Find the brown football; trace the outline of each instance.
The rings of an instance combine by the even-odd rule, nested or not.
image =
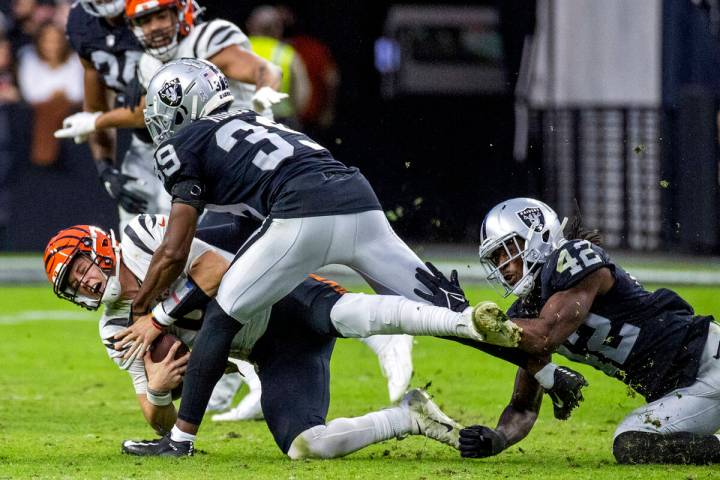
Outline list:
[[[170,349],[174,344],[176,342],[180,340],[181,344],[176,353],[174,358],[179,358],[187,353],[189,349],[185,343],[175,335],[168,333],[161,333],[155,340],[151,346],[150,351],[152,361],[156,363],[163,361],[168,354]]]

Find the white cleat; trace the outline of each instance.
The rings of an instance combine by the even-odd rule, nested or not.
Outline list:
[[[463,427],[448,416],[433,402],[428,393],[421,389],[416,389],[409,390],[402,399],[399,405],[400,407],[409,411],[413,424],[413,434],[420,434],[450,446],[459,450],[459,437],[460,431]]]
[[[413,373],[412,353],[413,341],[413,337],[408,335],[392,335],[387,337],[389,341],[378,354],[378,357],[383,374],[387,380],[388,390],[391,403],[397,402],[408,389]]]
[[[517,347],[521,338],[522,329],[514,323],[510,321],[505,313],[496,303],[489,301],[484,301],[473,307],[472,316],[473,323],[476,331],[485,337],[485,342],[499,346],[510,347]]]
[[[224,413],[216,414],[212,416],[212,421],[218,422],[231,421],[240,421],[261,420],[263,416],[260,399],[261,395],[261,391],[251,391],[242,399],[236,407]]]

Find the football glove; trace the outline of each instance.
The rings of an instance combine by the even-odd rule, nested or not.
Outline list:
[[[76,144],[83,143],[87,141],[89,134],[95,131],[95,122],[102,112],[79,112],[69,116],[63,120],[63,128],[55,131],[54,134],[55,138],[73,138]]]
[[[552,388],[545,390],[552,400],[555,419],[564,420],[569,418],[573,410],[578,407],[580,402],[584,400],[581,389],[589,385],[582,374],[564,366],[558,366],[554,372],[554,382]]]
[[[460,430],[459,445],[459,449],[463,458],[482,458],[496,455],[505,449],[507,442],[505,435],[500,432],[484,426],[478,425],[474,425]]]
[[[282,101],[283,99],[288,98],[288,94],[279,92],[268,86],[264,86],[256,91],[252,98],[253,109],[257,112],[261,112]]]
[[[137,178],[123,174],[117,169],[103,162],[103,166],[99,167],[99,176],[109,195],[119,203],[126,212],[134,214],[144,213],[147,209],[147,200],[143,198],[138,194],[129,190],[126,183],[139,180]]]
[[[414,289],[414,293],[419,297],[427,301],[436,306],[448,308],[456,312],[462,312],[470,306],[459,283],[457,270],[452,270],[449,281],[431,262],[425,262],[429,272],[417,267],[415,277],[432,293],[428,294],[418,289]]]

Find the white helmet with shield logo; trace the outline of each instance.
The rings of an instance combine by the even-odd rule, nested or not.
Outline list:
[[[565,220],[561,223],[555,211],[543,202],[529,198],[514,198],[496,205],[486,216],[481,226],[481,244],[479,250],[481,264],[486,272],[488,281],[494,286],[501,285],[504,289],[504,297],[513,294],[521,297],[530,293],[533,289],[537,275],[550,254],[565,242],[563,231]],[[517,258],[522,259],[523,269],[523,277],[511,285],[502,273],[502,269]],[[503,258],[502,264],[497,260]],[[500,253],[505,253],[501,258]]]
[[[217,113],[221,107],[227,108],[234,100],[227,78],[214,64],[205,60],[185,58],[166,63],[151,79],[147,89],[146,100],[147,104],[144,113],[145,122],[156,146],[170,138],[191,123],[212,113]]]

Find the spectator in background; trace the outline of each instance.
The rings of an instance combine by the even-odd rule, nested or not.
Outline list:
[[[304,108],[298,111],[299,120],[303,127],[304,131],[310,132],[311,136],[316,137],[323,140],[328,129],[333,125],[335,118],[336,94],[340,81],[340,75],[333,56],[328,46],[318,39],[306,33],[301,22],[297,18],[293,10],[286,6],[277,7],[283,19],[285,28],[285,41],[291,45],[302,60],[305,66],[310,86],[310,94]]]
[[[279,66],[282,70],[283,76],[279,91],[290,94],[288,98],[272,107],[275,119],[294,128],[302,128],[298,119],[298,112],[304,110],[310,95],[310,86],[305,67],[301,59],[296,53],[293,47],[282,41],[284,26],[283,17],[277,8],[269,6],[259,6],[251,12],[246,25],[253,51],[259,56]]]
[[[10,42],[5,38],[0,38],[0,250],[4,250],[6,246],[6,234],[10,219],[10,191],[8,183],[15,156],[12,129],[13,106],[20,102],[20,97],[15,78],[15,66]]]
[[[40,26],[52,18],[55,11],[54,5],[39,2],[36,0],[12,0],[11,13],[12,13],[8,27],[7,38],[10,40],[15,58],[20,59],[23,55],[26,48],[32,46],[36,34]]]
[[[40,165],[52,164],[57,158],[59,151],[59,141],[53,137],[53,132],[62,126],[62,120],[74,110],[79,108],[83,98],[83,68],[78,58],[72,51],[61,27],[52,22],[47,22],[40,26],[34,39],[34,48],[26,51],[19,62],[18,79],[22,96],[33,107],[35,121],[31,157],[33,163]]]

